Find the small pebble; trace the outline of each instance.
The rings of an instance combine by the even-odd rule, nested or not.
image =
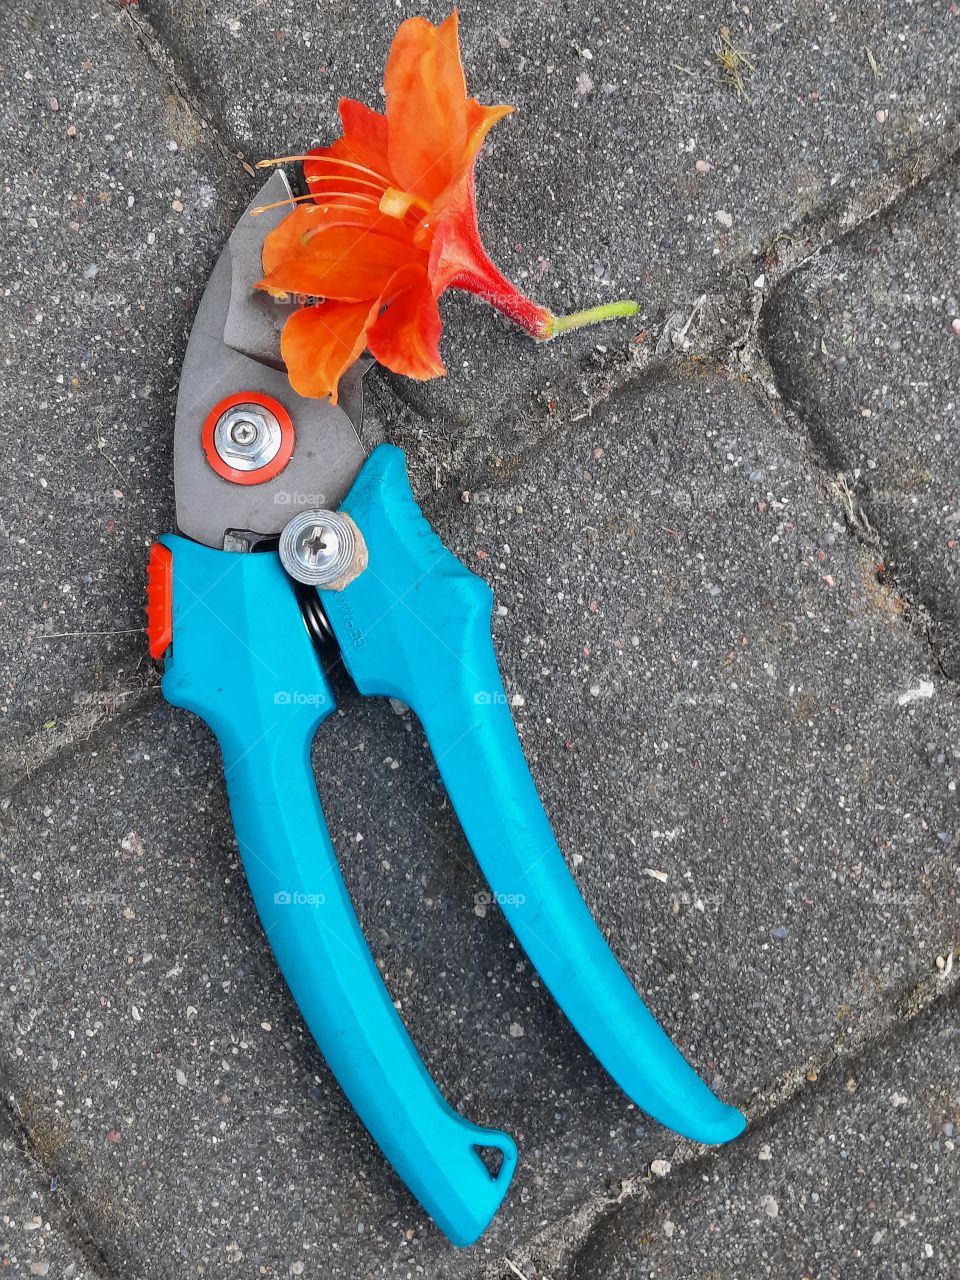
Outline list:
[[[509,1028],[509,1033],[512,1038],[520,1038],[524,1036],[524,1029],[519,1023],[513,1022]]]
[[[717,222],[723,227],[728,229],[732,227],[733,223],[733,218],[732,214],[725,210],[716,210],[714,215]]]
[[[771,1195],[766,1195],[761,1198],[760,1205],[765,1215],[770,1218],[777,1218],[779,1211],[779,1207],[776,1198]]]
[[[657,1177],[665,1177],[670,1173],[672,1166],[670,1160],[660,1159],[656,1159],[651,1164],[650,1168],[653,1175]]]

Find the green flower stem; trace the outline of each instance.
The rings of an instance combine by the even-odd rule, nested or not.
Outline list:
[[[546,326],[542,339],[547,340],[557,335],[607,320],[632,316],[639,312],[639,304],[629,300],[622,300],[600,305],[564,316],[552,316]]]

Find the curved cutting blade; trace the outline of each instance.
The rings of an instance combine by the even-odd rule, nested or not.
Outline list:
[[[338,507],[366,457],[358,435],[362,400],[359,368],[341,382],[340,404],[300,397],[291,389],[280,359],[279,334],[290,308],[277,305],[252,286],[259,274],[263,238],[289,210],[285,207],[252,218],[252,208],[284,199],[291,194],[287,176],[278,170],[258,193],[238,223],[213,270],[196,315],[183,363],[177,404],[174,445],[174,473],[178,527],[184,535],[211,547],[222,548],[227,530],[253,531],[264,536],[276,535],[299,509]],[[279,401],[291,416],[296,436],[293,455],[281,474],[261,484],[236,484],[219,476],[206,460],[200,437],[208,413],[226,396],[245,391],[264,393]]]

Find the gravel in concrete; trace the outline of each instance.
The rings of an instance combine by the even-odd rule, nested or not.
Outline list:
[[[702,1072],[731,1101],[754,1108],[795,1073],[882,1024],[905,989],[929,980],[960,935],[957,904],[956,707],[924,640],[909,624],[783,425],[757,406],[749,387],[704,371],[621,398],[593,420],[565,431],[520,469],[507,457],[468,498],[428,506],[440,532],[497,590],[495,638],[528,756],[567,857],[600,924],[655,1012]],[[160,704],[99,735],[69,764],[13,797],[1,870],[6,919],[0,954],[7,978],[0,1043],[15,1095],[31,1097],[35,1120],[60,1134],[53,1167],[83,1199],[118,1270],[166,1277],[241,1263],[337,1276],[471,1273],[675,1149],[675,1139],[626,1103],[541,990],[483,889],[412,717],[340,689],[342,715],[320,732],[315,762],[332,831],[363,926],[423,1056],[455,1106],[515,1133],[523,1151],[515,1188],[487,1239],[470,1254],[455,1257],[384,1166],[319,1060],[275,971],[236,863],[217,754],[201,727]]]
[[[887,215],[869,223],[792,276],[770,306],[766,340],[782,390],[801,415],[831,467],[843,474],[857,519],[863,511],[878,542],[881,560],[907,595],[930,610],[933,638],[944,666],[954,680],[960,675],[960,397],[957,376],[960,342],[960,192],[955,167],[909,193]]]
[[[36,1152],[27,1156],[7,1119],[0,1117],[0,1277],[11,1280],[32,1277],[47,1277],[51,1280],[97,1280],[103,1274],[87,1260],[75,1240],[70,1239],[63,1226],[63,1214],[69,1215],[69,1206],[63,1205],[58,1179],[49,1177],[36,1161]]]
[[[4,138],[4,167],[0,189],[5,287],[0,293],[3,346],[0,383],[5,419],[20,426],[6,433],[2,488],[0,642],[6,657],[0,700],[1,766],[7,785],[63,745],[83,738],[102,717],[135,699],[145,680],[142,603],[146,550],[151,537],[172,527],[172,436],[174,400],[185,339],[210,267],[242,205],[241,168],[223,156],[210,133],[145,58],[124,15],[104,0],[84,0],[66,9],[30,2],[7,14],[0,37],[0,114]]]
[[[651,1182],[634,1201],[599,1224],[569,1272],[570,1280],[632,1280],[686,1277],[786,1277],[902,1278],[954,1276],[960,1248],[960,1039],[956,998],[929,1011],[919,1022],[878,1043],[864,1060],[836,1065],[814,1084],[805,1084],[794,1101],[747,1136],[721,1161],[708,1157]]]

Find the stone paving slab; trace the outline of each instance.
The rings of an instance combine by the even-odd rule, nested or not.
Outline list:
[[[481,222],[496,258],[556,310],[635,291],[644,309],[637,323],[537,348],[468,298],[446,300],[448,380],[426,386],[374,380],[376,416],[408,443],[422,487],[454,436],[475,442],[470,477],[427,504],[441,535],[497,588],[496,640],[529,759],[565,851],[600,924],[662,1022],[715,1087],[757,1116],[842,1047],[864,1043],[937,982],[959,942],[956,685],[943,675],[949,628],[927,639],[912,596],[952,608],[956,584],[941,545],[912,536],[899,476],[922,460],[916,498],[926,536],[947,513],[954,473],[910,424],[917,409],[952,446],[951,347],[935,324],[951,315],[954,187],[939,179],[793,277],[772,310],[767,353],[819,449],[702,360],[671,378],[662,369],[576,423],[568,420],[578,384],[704,290],[750,291],[750,255],[805,236],[802,220],[910,174],[913,154],[954,120],[959,27],[955,6],[893,2],[878,13],[800,0],[785,12],[733,15],[728,7],[564,4],[464,9],[464,59],[476,94],[519,103],[481,163]],[[488,1237],[466,1255],[450,1250],[390,1174],[327,1073],[277,975],[237,865],[216,749],[202,727],[161,704],[139,634],[145,544],[173,522],[170,453],[176,380],[187,331],[209,268],[252,189],[231,151],[259,156],[330,136],[340,92],[375,100],[389,39],[405,12],[287,6],[83,0],[65,10],[21,5],[0,38],[0,117],[5,139],[4,399],[19,421],[3,496],[6,773],[61,754],[3,805],[0,1066],[12,1105],[57,1192],[0,1136],[0,1172],[16,1213],[35,1193],[44,1251],[17,1233],[1,1258],[79,1267],[56,1197],[74,1206],[112,1274],[147,1280],[195,1275],[478,1276],[611,1197],[659,1157],[680,1162],[690,1150],[625,1103],[543,993],[491,905],[412,718],[340,687],[342,715],[321,734],[314,760],[346,878],[391,990],[441,1087],[464,1114],[509,1128],[522,1145],[516,1185]],[[857,451],[893,458],[883,482],[897,500],[855,485],[896,574],[850,534],[832,472],[861,466]],[[842,415],[825,410],[835,391],[807,340],[819,324],[853,338]],[[752,58],[747,100],[720,86],[713,52],[721,25]],[[900,1106],[895,1141],[918,1156],[910,1200],[927,1214],[926,1149]],[[779,1118],[706,1168],[735,1168],[749,1200],[751,1151],[778,1131]],[[615,1225],[595,1233],[579,1272],[617,1274]],[[888,382],[873,415],[877,445],[848,427],[849,408]],[[805,1094],[783,1117],[785,1146],[798,1150],[811,1130]],[[888,1244],[893,1267],[925,1244],[910,1221]],[[883,1095],[865,1084],[855,1128],[876,1128]],[[951,1219],[920,1264],[933,1275],[953,1241]],[[698,1236],[672,1208],[674,1263]],[[904,336],[903,314],[924,293],[919,337]],[[838,1181],[845,1204],[860,1204],[860,1172]],[[892,329],[902,341],[885,362],[867,357]],[[185,80],[209,125],[175,88]],[[806,1204],[827,1241],[835,1228]],[[819,294],[826,262],[836,294]]]
[[[427,509],[447,542],[496,586],[495,638],[529,759],[566,854],[595,914],[647,1001],[700,1070],[732,1101],[756,1109],[788,1080],[884,1022],[904,991],[927,979],[960,938],[957,902],[956,703],[923,638],[913,629],[784,424],[759,407],[749,386],[696,367],[682,379],[631,393],[561,433],[519,469],[504,460],[465,500],[432,499]],[[463,1112],[513,1131],[523,1152],[515,1189],[487,1238],[468,1254],[454,1255],[386,1169],[319,1060],[273,967],[236,862],[217,754],[202,727],[157,701],[96,738],[11,800],[1,870],[5,917],[0,1057],[35,1126],[57,1135],[51,1167],[82,1203],[112,1266],[124,1275],[162,1277],[270,1268],[328,1275],[471,1275],[676,1149],[675,1139],[629,1106],[578,1042],[521,958],[496,910],[476,901],[483,888],[412,718],[340,689],[343,716],[320,733],[315,762],[334,839],[365,930],[415,1039],[444,1091]],[[907,697],[923,679],[935,683],[932,698]]]
[[[25,1155],[4,1118],[0,1115],[0,1276],[5,1280],[25,1280],[29,1277],[47,1277],[51,1280],[98,1280],[98,1272],[90,1265],[76,1246],[63,1232],[57,1221],[58,1184],[44,1175],[34,1162]]]
[[[884,560],[905,592],[928,608],[941,661],[953,679],[960,675],[960,397],[957,374],[960,347],[960,191],[955,166],[908,194],[884,217],[866,225],[791,277],[769,309],[767,344],[782,391],[796,407],[832,466],[845,474],[855,503],[862,508],[879,540]]]
[[[905,626],[901,600],[876,580],[874,563],[844,530],[840,514],[784,425],[759,410],[747,386],[702,372],[635,397],[627,394],[470,501],[471,539],[462,552],[486,551],[502,609],[495,631],[511,689],[526,701],[517,711],[537,777],[567,853],[584,857],[577,874],[637,980],[695,1053],[709,1056],[726,1087],[761,1089],[855,1027],[950,950],[960,930],[957,900],[956,699],[922,636]],[[916,697],[924,679],[934,684],[932,697]]]
[[[145,58],[124,17],[104,0],[84,0],[64,8],[30,2],[5,15],[0,34],[0,116],[5,147],[0,209],[3,226],[4,287],[0,295],[3,401],[7,419],[23,426],[9,433],[3,470],[0,641],[7,656],[0,706],[3,774],[10,780],[61,744],[85,735],[104,716],[135,697],[144,680],[142,595],[146,549],[151,537],[172,525],[172,435],[175,394],[185,340],[210,267],[244,202],[239,165],[225,159],[212,137]]]
[[[553,310],[568,311],[620,296],[637,296],[643,311],[636,323],[609,327],[539,349],[469,298],[448,297],[441,306],[448,325],[442,346],[451,376],[422,386],[392,379],[394,390],[426,419],[425,431],[524,432],[527,418],[546,423],[553,385],[567,385],[593,356],[596,343],[621,351],[647,326],[719,284],[749,287],[744,262],[811,214],[848,199],[882,176],[900,171],[905,157],[958,119],[955,86],[960,65],[960,22],[953,7],[928,0],[868,6],[798,0],[788,6],[731,8],[720,0],[666,5],[648,0],[582,5],[571,0],[531,4],[469,0],[460,6],[463,53],[469,87],[481,100],[514,102],[520,111],[493,132],[479,168],[481,227],[493,255],[510,275]],[[387,50],[400,19],[424,11],[436,22],[452,6],[408,0],[387,7],[292,5],[283,0],[217,5],[201,0],[142,0],[136,11],[151,22],[232,143],[256,158],[283,154],[335,136],[337,98],[345,94],[378,105]],[[723,27],[754,66],[746,72],[745,97],[723,84],[716,54]]]
[[[569,1272],[569,1280],[631,1280],[702,1276],[723,1280],[741,1275],[778,1277],[910,1278],[955,1276],[960,1247],[960,1036],[955,997],[935,1007],[913,1025],[877,1045],[865,1060],[836,1066],[768,1123],[752,1132],[722,1161],[707,1157],[652,1183],[635,1201],[600,1224]]]

